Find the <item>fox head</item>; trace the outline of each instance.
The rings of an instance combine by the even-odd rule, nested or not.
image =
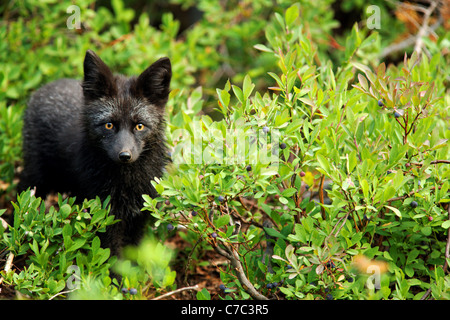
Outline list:
[[[92,51],[87,50],[84,62],[84,77],[82,84],[84,99],[83,124],[90,140],[103,149],[111,160],[120,163],[131,163],[137,160],[143,152],[149,150],[163,140],[164,111],[170,90],[171,70],[171,64],[169,58],[161,58],[152,64],[138,76],[128,78],[122,75],[113,75],[109,67]]]

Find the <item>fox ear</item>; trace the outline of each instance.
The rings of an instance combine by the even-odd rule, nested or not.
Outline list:
[[[162,58],[155,62],[149,67],[138,77],[136,85],[138,92],[148,99],[150,103],[163,107],[167,101],[170,90],[170,83],[172,74],[171,67],[170,58]]]
[[[86,99],[91,100],[97,99],[106,96],[112,96],[116,93],[116,89],[114,83],[114,77],[111,71],[107,65],[91,50],[87,50],[86,55],[84,61],[84,78],[82,86],[84,95]]]

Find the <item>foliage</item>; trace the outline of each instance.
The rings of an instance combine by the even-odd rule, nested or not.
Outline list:
[[[1,229],[0,254],[23,262],[8,272],[2,270],[3,286],[11,286],[18,296],[42,299],[69,297],[75,299],[141,299],[157,296],[175,288],[174,254],[161,243],[176,233],[190,245],[187,261],[182,261],[186,282],[205,252],[213,250],[227,258],[229,264],[220,267],[221,299],[391,299],[450,298],[450,277],[448,273],[449,191],[449,102],[448,79],[449,69],[448,40],[425,41],[428,55],[407,54],[397,65],[379,62],[380,51],[388,39],[381,34],[398,23],[390,20],[379,34],[357,24],[337,38],[342,45],[333,47],[332,29],[338,26],[331,9],[332,1],[278,1],[275,8],[272,1],[198,1],[198,7],[204,12],[202,20],[180,34],[180,23],[170,14],[162,14],[160,28],[151,26],[148,12],[140,14],[116,0],[109,7],[95,7],[95,0],[76,2],[81,10],[82,30],[66,28],[68,4],[25,1],[2,5],[4,22],[0,22],[0,97],[0,181],[5,182],[4,194],[14,190],[15,171],[20,164],[21,116],[29,94],[44,83],[63,77],[81,77],[84,52],[91,47],[118,72],[137,75],[162,54],[171,57],[174,77],[167,112],[167,134],[173,161],[164,177],[154,183],[161,196],[154,199],[144,195],[144,212],[156,218],[148,233],[158,235],[144,240],[141,247],[125,251],[124,259],[117,260],[101,247],[98,234],[115,219],[108,215],[108,204],[95,199],[80,203],[59,196],[56,207],[45,208],[45,202],[25,192],[13,202],[14,222],[5,230]],[[213,295],[202,287],[195,298],[209,300]],[[362,6],[357,0],[346,4],[346,9]],[[80,286],[70,294],[72,280]],[[380,3],[384,18],[389,8]],[[192,2],[171,0],[189,6]]]
[[[106,226],[112,224],[114,217],[108,215],[108,201],[102,204],[98,199],[84,202],[82,206],[74,205],[74,198],[63,199],[59,196],[58,203],[59,211],[52,207],[47,211],[44,202],[39,198],[32,196],[30,190],[21,194],[14,205],[14,222],[8,231],[2,229],[2,247],[14,255],[15,259],[26,258],[25,265],[21,272],[17,273],[12,270],[5,274],[1,273],[5,283],[12,286],[21,294],[27,297],[37,297],[41,299],[48,299],[62,291],[70,281],[80,281],[87,275],[94,277],[106,274],[111,264],[109,249],[100,248],[100,241],[96,233],[104,231]]]
[[[247,74],[241,87],[227,82],[224,89],[218,90],[218,108],[225,119],[213,122],[207,115],[198,116],[195,111],[201,102],[196,91],[185,101],[182,94],[173,93],[172,102],[183,109],[174,115],[170,122],[174,169],[155,186],[162,196],[158,199],[146,198],[146,205],[159,224],[181,225],[220,252],[232,247],[237,251],[246,275],[257,291],[269,297],[280,292],[287,298],[404,299],[421,298],[429,288],[434,298],[448,298],[449,278],[441,269],[445,262],[445,237],[448,227],[449,178],[448,115],[442,96],[445,92],[441,72],[446,69],[446,62],[438,52],[429,59],[425,56],[405,58],[402,68],[380,66],[373,70],[360,62],[366,58],[363,52],[378,40],[376,32],[365,38],[356,25],[348,38],[344,62],[335,72],[329,62],[316,60],[316,47],[306,36],[298,22],[298,9],[293,5],[269,27],[275,29],[267,45],[258,45],[259,49],[273,53],[278,60],[281,73],[269,73],[277,85],[270,88],[274,93],[252,93],[255,85]],[[231,266],[220,274],[228,293],[225,298],[246,299],[250,297],[248,287],[241,284],[237,270]],[[378,268],[379,291],[369,284],[376,278],[366,275],[372,265]],[[279,159],[262,162],[265,152],[279,155]],[[272,262],[269,251],[263,249],[273,247]],[[312,193],[317,193],[319,197],[313,200]],[[324,191],[325,180],[330,188]],[[163,202],[163,207],[156,209]]]

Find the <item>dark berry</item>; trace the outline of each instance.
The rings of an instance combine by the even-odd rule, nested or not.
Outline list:
[[[384,106],[383,100],[381,99],[379,100],[378,101],[378,106],[380,106],[380,107]]]
[[[264,126],[263,128],[263,132],[266,133],[268,133],[270,129],[268,128],[270,127]]]
[[[252,169],[251,165],[248,165],[246,168],[246,169],[249,173]]]
[[[287,147],[286,143],[281,143],[280,146],[281,149],[285,149]]]
[[[303,177],[307,174],[305,172],[301,171],[300,174],[301,177]]]
[[[137,289],[133,288],[132,287],[129,291],[130,294],[133,295],[137,294]]]
[[[256,114],[256,110],[254,109],[253,108],[250,112],[251,116],[252,115]]]
[[[194,209],[191,213],[192,216],[196,216],[197,214],[197,213]]]
[[[275,282],[272,284],[274,288],[278,286],[280,284],[277,282]]]
[[[354,280],[352,277],[349,277],[348,280],[348,282],[352,283]]]
[[[429,216],[428,219],[429,221],[433,221],[433,217]]]
[[[124,295],[125,294],[129,293],[129,290],[128,289],[124,287],[124,288],[121,289],[121,291]]]
[[[223,202],[225,198],[224,197],[220,195],[221,196],[217,196],[219,197],[217,198],[219,202]]]
[[[169,200],[165,200],[165,204],[168,205],[170,205],[170,201]]]
[[[401,117],[401,114],[399,112],[395,111],[394,113],[394,117],[397,118]]]
[[[215,232],[214,232],[210,235],[214,238],[218,237],[217,236],[217,233]]]
[[[273,288],[273,284],[271,283],[269,283],[266,285],[267,289],[272,289]]]
[[[333,300],[334,299],[332,294],[327,294],[326,297],[327,300]]]
[[[170,222],[167,226],[167,230],[171,231],[172,229],[173,231],[174,227]]]
[[[220,290],[225,291],[226,288],[224,284],[220,284],[219,287]]]
[[[416,201],[412,201],[410,204],[411,207],[414,208],[418,207],[418,203]]]

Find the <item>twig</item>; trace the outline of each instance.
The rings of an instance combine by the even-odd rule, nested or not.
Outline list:
[[[438,4],[437,0],[431,2],[430,6],[424,13],[423,23],[417,35],[417,38],[414,49],[415,52],[420,55],[422,51],[423,41],[423,37],[424,37],[429,33],[428,28],[429,30],[429,25],[428,27],[430,17],[436,8]]]
[[[7,273],[11,268],[13,262],[14,256],[15,255],[11,252],[9,252],[4,269],[5,273]],[[0,279],[0,286],[2,285],[4,279],[2,276]],[[0,292],[1,292],[1,288],[0,287]]]
[[[167,293],[152,299],[153,300],[159,300],[175,294],[180,292],[190,290],[194,290],[198,291],[199,290],[199,286],[197,285],[193,286],[187,287],[177,289],[173,291]]]
[[[60,295],[61,295],[73,292],[79,288],[76,288],[71,290],[65,291],[63,291],[56,294],[49,298],[49,300],[53,300],[56,297]]]
[[[268,300],[268,298],[260,293],[255,289],[253,285],[248,279],[245,274],[242,264],[240,260],[239,255],[235,249],[231,246],[225,243],[224,244],[226,249],[222,249],[217,244],[214,249],[220,254],[229,259],[237,275],[239,281],[245,290],[249,293],[251,297],[257,300]]]
[[[417,43],[418,39],[420,35],[419,35],[421,28],[418,34],[409,36],[408,38],[398,43],[395,43],[385,48],[381,54],[381,58],[384,58],[394,53],[399,51],[403,51],[407,48]],[[436,23],[429,27],[427,21],[427,27],[425,28],[424,29],[422,37],[424,37],[432,33],[442,24],[443,20],[442,16],[443,15],[439,14],[439,17]]]
[[[14,256],[15,255],[11,252],[9,252],[4,269],[5,273],[7,273],[11,268],[13,262]],[[6,221],[1,218],[0,217],[2,225],[4,229],[7,229],[9,225]],[[1,286],[4,280],[4,278],[2,277],[0,277],[0,286]],[[0,287],[0,292],[1,292],[1,288]]]
[[[185,271],[184,282],[189,285],[187,278],[188,274],[188,270],[191,262],[192,260],[192,256],[197,246],[203,238],[203,236],[200,236],[193,247],[188,257],[188,260],[185,267]]]

